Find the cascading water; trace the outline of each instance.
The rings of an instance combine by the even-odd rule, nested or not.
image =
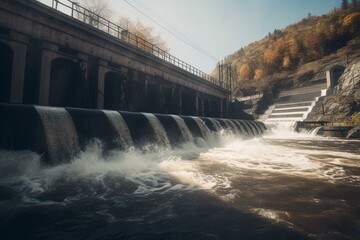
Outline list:
[[[156,140],[157,140],[159,145],[164,146],[168,148],[170,147],[170,143],[168,138],[166,134],[166,132],[164,128],[160,122],[156,117],[156,116],[150,113],[142,113],[148,120],[155,134]]]
[[[254,136],[256,135],[256,131],[253,125],[251,124],[247,121],[243,121],[244,125],[247,126],[247,129],[250,135]]]
[[[133,146],[133,142],[131,137],[130,132],[127,126],[125,121],[119,112],[107,110],[103,110],[103,111],[115,129],[119,135],[119,141],[121,141],[121,144],[127,149]]]
[[[227,123],[233,134],[238,134],[239,132],[238,127],[230,120],[226,119],[225,122]]]
[[[201,119],[197,117],[192,117],[195,121],[199,127],[201,131],[202,135],[205,140],[207,140],[211,139],[211,134],[209,129]]]
[[[215,119],[209,118],[209,119],[213,124],[215,126],[216,132],[220,132],[222,128],[219,122]]]
[[[178,125],[180,129],[182,136],[185,142],[194,142],[194,139],[189,129],[182,118],[176,115],[171,115],[174,119]]]
[[[230,120],[236,127],[239,134],[242,135],[246,135],[246,133],[242,126],[242,125],[239,124],[238,121],[232,120]]]
[[[309,133],[311,136],[315,136],[320,132],[318,131],[323,130],[324,127],[322,126],[318,127],[317,127],[310,130]]]
[[[247,123],[251,126],[252,126],[253,131],[255,134],[256,135],[260,135],[262,131],[261,132],[261,128],[254,122],[250,121]]]
[[[241,134],[216,134],[212,125],[210,135],[216,135],[217,145],[213,145],[212,138],[206,139],[206,145],[183,144],[178,148],[162,148],[163,141],[151,140],[161,145],[158,151],[143,151],[141,144],[122,152],[117,148],[105,153],[96,141],[89,141],[88,145],[74,157],[59,165],[42,167],[40,155],[27,150],[21,151],[0,150],[0,234],[3,239],[176,239],[252,239],[256,240],[275,239],[360,239],[360,216],[358,212],[360,179],[359,168],[360,156],[358,152],[360,141],[314,137],[307,134],[296,134],[274,127],[261,138],[241,138]],[[149,126],[147,119],[140,113],[121,113],[134,139],[140,139],[145,128],[155,128],[168,131],[175,126],[176,116],[164,118],[169,124],[153,121],[154,126]],[[54,109],[54,113],[43,110],[41,122],[47,121],[46,127],[58,128],[57,120],[67,111]],[[91,113],[97,121],[120,121],[116,114],[109,118],[101,117],[102,112]],[[249,121],[231,120],[239,131],[250,127]],[[176,121],[180,129],[193,123],[191,132],[195,131],[193,118],[188,118],[192,121]],[[63,135],[60,139],[74,137],[51,129],[48,133]],[[79,113],[76,121],[88,119]],[[104,128],[108,133],[113,130],[103,123]],[[183,135],[190,134],[185,130],[176,130]],[[4,124],[8,124],[1,119],[0,133]],[[254,123],[258,126],[257,130],[263,132],[260,124]],[[213,121],[202,122],[208,126]],[[152,129],[145,134],[153,135]],[[71,121],[69,115],[64,121]],[[152,113],[149,118],[154,119]],[[94,134],[88,136],[102,136]],[[74,110],[71,116],[76,115]]]
[[[247,123],[246,121],[241,121],[243,120],[239,121],[239,125],[240,123],[244,128],[247,133],[248,136],[250,136],[254,135],[254,133],[250,127]]]
[[[250,135],[247,129],[245,124],[243,123],[241,122],[243,121],[237,120],[239,121],[234,121],[235,123],[238,127],[240,133],[244,136],[250,136]]]
[[[69,161],[79,150],[77,133],[73,122],[71,117],[67,111],[63,108],[46,107],[40,106],[35,106],[36,109],[41,119],[45,132],[48,151],[49,156],[53,163],[59,163],[63,161]]]

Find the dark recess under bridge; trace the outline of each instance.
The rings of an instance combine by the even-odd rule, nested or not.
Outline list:
[[[231,78],[226,77],[226,82],[213,78],[197,69],[144,40],[122,29],[113,23],[92,13],[86,9],[70,1],[53,1],[52,8],[34,0],[0,0],[0,62],[2,67],[0,71],[0,87],[1,91],[0,102],[7,103],[33,104],[48,106],[92,108],[145,112],[164,113],[216,117],[242,117],[241,114],[236,115],[230,114],[233,107],[230,102]]]

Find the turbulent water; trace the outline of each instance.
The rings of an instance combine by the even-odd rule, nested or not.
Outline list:
[[[18,152],[0,151],[0,239],[7,239],[360,239],[360,141],[322,138],[279,131],[275,129],[261,138],[245,139],[238,136],[224,133],[215,141],[213,137],[200,147],[188,143],[178,149],[157,148],[153,146],[139,150],[131,148],[125,152],[113,151],[104,156],[100,142],[94,140],[86,149],[68,163],[51,167],[40,166],[40,155],[27,151]]]

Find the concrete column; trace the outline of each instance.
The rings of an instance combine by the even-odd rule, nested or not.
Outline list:
[[[39,98],[39,104],[41,105],[45,105],[45,106],[49,105],[49,97],[50,85],[51,71],[51,67],[52,61],[56,58],[57,54],[49,51],[43,50],[42,54],[41,67],[40,79]]]
[[[196,116],[200,116],[199,101],[199,92],[196,92],[195,95],[195,112]]]
[[[104,89],[105,79],[105,75],[107,71],[104,66],[105,65],[105,61],[101,60],[99,61],[98,78],[98,84],[97,101],[97,108],[102,109],[104,108]]]
[[[204,112],[204,99],[202,95],[200,98],[200,109],[201,107],[200,112],[200,116],[204,116],[205,115]]]
[[[224,117],[224,105],[226,100],[224,99],[222,100],[220,100],[220,117]]]
[[[333,72],[332,70],[328,70],[327,69],[326,74],[327,88],[330,89],[328,88],[333,88],[334,86]]]
[[[179,94],[179,113],[177,114],[181,115],[182,113],[182,92],[180,88],[178,92]]]
[[[12,70],[12,79],[11,83],[10,102],[13,103],[22,103],[23,97],[24,80],[25,76],[26,51],[27,49],[26,45],[24,44],[12,42],[11,44],[10,44],[14,51],[13,65]]]

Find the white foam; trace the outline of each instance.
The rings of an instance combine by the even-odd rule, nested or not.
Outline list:
[[[105,189],[104,193],[97,193],[96,187],[91,190],[102,198],[108,198],[107,191],[111,192],[115,186],[119,185],[118,181],[125,181],[127,186],[134,186],[127,188],[130,193],[136,195],[162,194],[171,191],[191,191],[195,189],[210,191],[225,201],[231,201],[237,196],[238,192],[231,192],[233,179],[245,174],[253,173],[271,175],[295,176],[306,179],[319,179],[330,182],[343,182],[360,185],[359,177],[351,174],[344,169],[348,167],[359,167],[360,156],[354,153],[347,153],[333,149],[328,151],[321,148],[302,148],[300,143],[311,145],[312,141],[335,141],[330,139],[306,137],[300,134],[285,132],[279,133],[275,130],[276,134],[249,140],[243,140],[235,135],[223,133],[219,135],[217,147],[207,144],[202,147],[197,147],[191,142],[185,143],[182,148],[170,150],[153,147],[152,151],[143,152],[132,148],[126,151],[113,151],[104,156],[100,142],[95,141],[70,162],[52,167],[40,167],[40,155],[26,151],[20,152],[0,151],[0,182],[4,184],[12,183],[17,190],[26,196],[27,201],[36,204],[38,200],[32,197],[47,191],[51,191],[59,182],[72,183],[85,182],[93,183]],[[74,195],[63,200],[64,205],[72,201],[78,201],[81,197]],[[107,181],[109,177],[116,180],[111,186]],[[57,204],[51,201],[46,204]],[[293,141],[292,145],[288,141]],[[268,217],[272,218],[271,213]]]

